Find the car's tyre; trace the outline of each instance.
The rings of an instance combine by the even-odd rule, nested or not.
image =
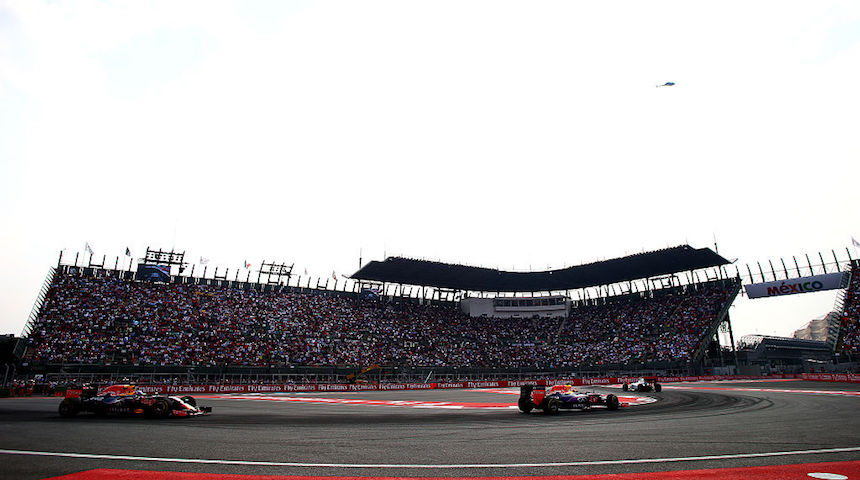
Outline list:
[[[518,406],[519,410],[523,413],[529,413],[533,410],[534,406],[530,399],[521,397],[518,401]]]
[[[196,401],[193,397],[189,396],[184,396],[180,397],[182,401],[189,405],[193,407],[194,407],[198,406]]]
[[[662,386],[660,384],[656,383],[655,383],[654,387],[654,391],[657,392],[661,392],[662,390]]]
[[[60,404],[58,410],[59,415],[67,418],[75,416],[80,410],[81,404],[79,400],[71,398],[65,398]]]
[[[153,417],[160,418],[164,418],[169,416],[171,411],[170,406],[167,400],[163,398],[157,398],[150,408],[151,414]]]
[[[613,394],[608,394],[606,398],[606,403],[608,411],[609,410],[617,410],[619,407],[620,403],[618,397]]]
[[[641,392],[645,391],[645,388],[647,388],[643,385],[637,385],[636,390],[637,392]]]
[[[547,415],[555,415],[559,413],[560,401],[556,398],[550,398],[545,401],[544,409],[543,407],[543,413]]]
[[[627,391],[629,391],[629,385],[626,383],[625,382],[622,386],[622,390],[626,392]]]

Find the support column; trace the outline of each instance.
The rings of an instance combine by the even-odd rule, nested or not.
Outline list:
[[[739,369],[737,352],[733,334],[729,312],[726,312],[725,321],[728,326],[728,330],[734,358],[734,364],[736,369],[734,374],[740,374]]]

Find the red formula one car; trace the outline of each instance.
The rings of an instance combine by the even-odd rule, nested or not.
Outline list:
[[[212,411],[212,407],[198,407],[194,398],[190,396],[178,396],[156,395],[147,394],[138,390],[132,385],[112,385],[100,391],[93,387],[86,386],[79,389],[67,389],[65,397],[59,406],[59,414],[64,417],[71,417],[81,412],[93,413],[99,416],[115,415],[120,416],[131,416],[140,415],[152,418],[161,418],[173,416],[180,417],[195,416],[207,414]]]
[[[613,394],[604,395],[592,392],[579,392],[570,385],[556,385],[549,388],[539,385],[522,385],[518,406],[521,412],[528,413],[535,409],[539,409],[545,414],[553,415],[558,413],[560,409],[568,409],[589,410],[594,407],[599,407],[614,411],[620,407],[619,399]]]

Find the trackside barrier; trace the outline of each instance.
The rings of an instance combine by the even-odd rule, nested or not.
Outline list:
[[[860,375],[854,374],[838,374],[816,373],[801,374],[801,378],[805,380],[814,381],[837,382],[860,383]]]
[[[634,381],[641,377],[605,377],[601,378],[586,378],[542,380],[442,382],[432,383],[391,383],[369,384],[281,384],[259,385],[137,385],[138,389],[148,393],[171,394],[186,393],[195,394],[264,393],[289,392],[344,392],[367,391],[392,391],[475,388],[498,388],[517,387],[527,384],[549,385],[557,383],[567,383],[575,386],[594,385],[608,385]],[[768,379],[794,379],[802,377],[795,374],[759,376],[732,375],[728,376],[684,376],[656,377],[659,383],[729,380]],[[846,375],[834,375],[842,378]],[[855,376],[860,382],[860,376]]]

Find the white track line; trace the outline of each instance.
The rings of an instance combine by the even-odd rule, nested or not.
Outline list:
[[[413,464],[342,464],[230,460],[173,458],[99,454],[53,452],[0,449],[0,454],[112,460],[204,464],[291,467],[379,469],[380,468],[425,469],[470,469],[493,468],[548,467],[640,464],[753,458],[834,453],[855,452],[860,451],[860,446],[839,448],[774,452],[739,454],[713,455],[693,457],[682,457],[587,461],[507,464],[453,464],[449,465]]]
[[[860,391],[815,390],[787,389],[761,388],[743,387],[717,387],[695,386],[673,386],[665,385],[664,389],[681,390],[725,391],[776,393],[793,393],[806,394],[827,395],[850,396],[860,396]]]

